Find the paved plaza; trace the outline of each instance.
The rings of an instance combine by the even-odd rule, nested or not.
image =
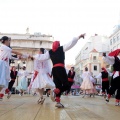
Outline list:
[[[38,96],[32,97],[34,96],[29,95],[25,95],[22,97],[17,95],[13,95],[9,100],[5,97],[3,101],[0,101],[0,120],[120,120],[120,106],[114,106],[114,99],[111,99],[110,103],[108,104],[105,103],[103,97],[96,96],[95,98],[83,98],[80,96],[63,96],[62,98],[62,102],[65,106],[65,108],[63,109],[59,109],[54,107],[55,105],[55,103],[50,100],[50,98],[45,96],[46,98],[46,99],[43,105],[37,104]]]

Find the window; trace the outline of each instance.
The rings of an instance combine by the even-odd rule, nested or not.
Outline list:
[[[42,41],[40,41],[40,45],[42,45]]]
[[[115,46],[114,45],[113,50],[116,50],[117,48],[117,46]]]
[[[117,36],[117,41],[119,41],[119,36]]]
[[[97,66],[94,66],[94,71],[97,71]]]
[[[96,60],[96,56],[93,56],[93,60]]]
[[[88,50],[88,46],[87,48],[84,50]]]
[[[116,42],[115,37],[113,37],[113,44]]]
[[[118,50],[120,48],[120,44],[118,44],[117,46]]]
[[[112,45],[112,38],[110,41],[110,45]]]

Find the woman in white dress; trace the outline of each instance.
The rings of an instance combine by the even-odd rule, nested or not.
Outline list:
[[[22,96],[23,95],[25,91],[27,91],[28,86],[27,77],[28,76],[32,74],[32,73],[26,71],[26,67],[24,65],[23,70],[24,71],[19,71],[18,74],[19,77],[21,77],[21,79],[16,89],[20,91],[20,96]]]
[[[1,90],[4,91],[2,89],[4,88],[5,91],[5,88],[8,88],[8,83],[10,79],[10,73],[9,64],[9,60],[11,57],[11,53],[12,53],[22,56],[22,54],[13,50],[9,47],[10,45],[11,38],[7,37],[8,36],[3,36],[0,40],[1,41],[0,50],[0,99],[2,99],[4,95],[3,92],[1,94]]]
[[[44,88],[48,88],[53,89],[55,88],[55,85],[52,80],[50,76],[51,73],[50,68],[50,62],[47,60],[44,61],[34,60],[34,65],[35,75],[33,79],[34,79],[33,83],[32,84],[32,89],[37,89],[35,90],[39,93],[40,97],[38,101],[38,105],[40,102],[40,104],[44,104],[43,103],[45,99],[44,97],[43,99],[43,96]],[[39,56],[40,54],[44,54],[46,50],[44,48],[40,48],[40,49],[39,53],[34,56]]]
[[[85,97],[85,94],[90,94],[88,95],[93,94],[93,91],[94,87],[92,82],[91,81],[91,76],[92,76],[90,72],[89,72],[87,67],[86,66],[85,71],[82,75],[83,81],[80,87],[83,91],[84,93],[83,97]]]

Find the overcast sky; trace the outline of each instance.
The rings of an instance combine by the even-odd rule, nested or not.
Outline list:
[[[71,40],[72,38],[73,37],[85,32],[87,35],[85,40],[81,39],[75,47],[66,53],[66,62],[67,64],[71,63],[75,63],[74,62],[75,57],[83,46],[87,41],[90,36],[95,34],[96,33],[102,35],[110,35],[113,29],[113,28],[118,22],[120,14],[120,0],[0,0],[0,32],[5,33],[26,33],[26,28],[29,27],[30,31],[30,33],[39,32],[43,33],[44,34],[51,34],[54,36],[55,40],[60,40],[62,45],[63,44],[64,44]]]

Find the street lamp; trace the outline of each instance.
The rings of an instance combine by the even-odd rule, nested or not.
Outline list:
[[[18,72],[20,68],[20,63],[21,61],[16,62],[18,63],[17,70],[18,68]],[[18,75],[17,77],[17,87],[18,85]]]

